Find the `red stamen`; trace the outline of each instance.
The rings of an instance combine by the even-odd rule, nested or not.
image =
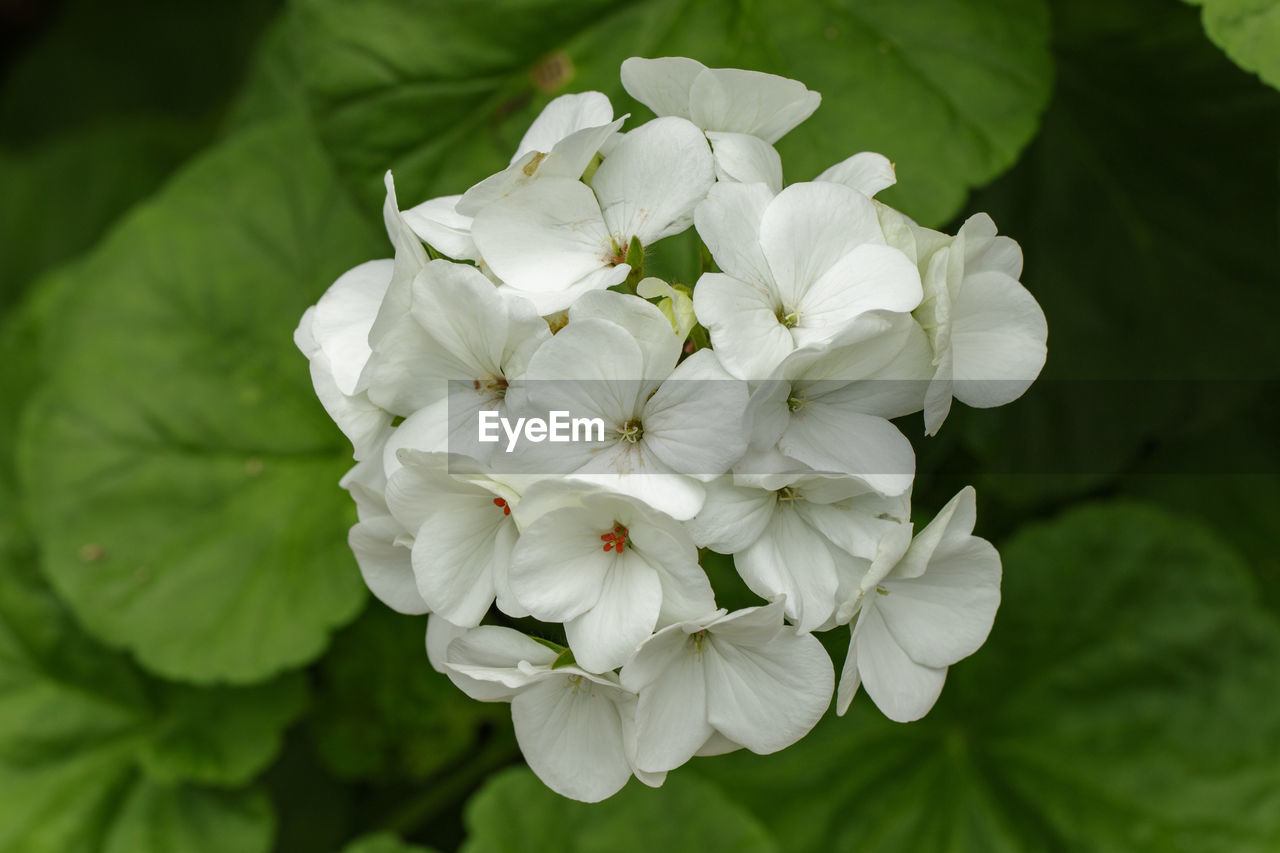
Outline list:
[[[493,501],[494,505],[503,509],[504,515],[510,515],[511,509],[505,500],[501,498],[494,498]]]
[[[600,538],[605,543],[602,550],[607,551],[613,550],[620,554],[623,553],[627,540],[628,532],[627,528],[620,524],[616,524],[611,533],[602,534]]]

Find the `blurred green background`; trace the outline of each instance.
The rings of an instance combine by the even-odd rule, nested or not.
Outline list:
[[[0,1],[0,784],[0,852],[182,853],[479,851],[1280,851],[1280,395],[1280,4],[1272,0],[1060,0],[640,0],[293,0],[292,4],[199,0]],[[980,534],[998,543],[1005,562],[1004,602],[988,645],[953,669],[939,704],[923,722],[885,722],[865,696],[782,754],[697,759],[654,791],[636,784],[594,808],[558,799],[521,767],[505,706],[473,703],[426,665],[422,621],[370,602],[344,540],[355,511],[337,485],[350,451],[322,411],[290,335],[301,314],[345,268],[389,253],[379,217],[382,171],[395,169],[402,205],[461,190],[502,165],[532,118],[557,93],[599,88],[641,122],[647,113],[620,91],[617,66],[629,55],[677,55],[793,76],[824,95],[819,112],[779,144],[789,181],[807,179],[856,150],[880,150],[896,163],[900,184],[882,196],[926,224],[948,228],[983,209],[1026,251],[1025,282],[1049,317],[1049,357],[1041,383],[1001,411],[956,411],[936,439],[905,423],[919,454],[916,509],[926,519],[964,482],[978,486]],[[681,277],[684,249],[658,245],[658,262]],[[828,636],[838,668],[848,635]]]

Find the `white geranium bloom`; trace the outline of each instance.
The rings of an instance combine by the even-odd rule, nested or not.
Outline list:
[[[856,476],[883,494],[902,494],[909,489],[914,477],[915,459],[911,444],[889,420],[922,409],[923,384],[917,378],[930,369],[931,350],[922,330],[909,316],[876,312],[862,315],[831,344],[812,345],[795,350],[782,361],[771,380],[757,385],[747,411],[753,427],[752,446],[758,452],[776,447],[782,454],[815,470]]]
[[[681,524],[633,498],[561,481],[547,481],[532,486],[515,510],[522,532],[511,558],[509,581],[516,599],[537,619],[564,623],[566,635],[578,664],[592,672],[606,672],[624,664],[660,622],[666,623],[714,610],[714,597],[707,577],[699,566],[696,547]]]
[[[510,483],[474,474],[465,478],[450,475],[444,456],[401,449],[402,467],[391,476],[386,489],[386,504],[393,518],[413,536],[411,559],[419,595],[429,608],[454,624],[465,627],[478,625],[496,599],[500,610],[514,617],[529,615],[511,594],[507,576],[511,554],[519,533],[511,513],[520,496]]]
[[[370,398],[387,409],[415,420],[437,431],[434,443],[416,449],[441,451],[439,431],[447,426],[447,450],[485,460],[494,447],[477,442],[476,419],[480,409],[493,409],[505,414],[504,399],[509,382],[522,376],[533,352],[551,336],[547,325],[528,301],[503,298],[493,284],[472,266],[437,259],[426,264],[411,283],[411,303],[404,322],[398,323],[378,342],[361,379]]]
[[[579,294],[620,284],[631,271],[625,257],[633,238],[644,247],[688,228],[694,209],[714,180],[712,156],[702,132],[682,118],[656,119],[626,134],[608,154],[587,185],[575,177],[545,177],[485,206],[476,216],[472,232],[479,250],[492,270],[510,288],[533,301],[542,315],[566,309]]]
[[[689,119],[706,133],[715,155],[717,180],[745,183],[764,182],[775,194],[782,189],[782,165],[773,143],[816,111],[822,97],[797,81],[770,74],[736,69],[711,69],[694,60],[678,57],[651,59],[633,57],[623,62],[621,73],[625,90],[660,116],[676,116]]]
[[[939,695],[949,666],[978,650],[988,636],[1000,601],[1001,565],[999,555],[988,541],[972,535],[975,518],[975,496],[972,487],[965,487],[913,540],[905,532],[886,538],[883,548],[862,580],[838,609],[839,622],[856,617],[840,682],[837,709],[843,715],[861,684],[881,711],[892,720],[905,723],[925,716]]]
[[[936,370],[926,396],[925,416],[927,434],[936,434],[949,411],[952,397],[970,406],[985,408],[1003,405],[1020,397],[1039,374],[1046,359],[1047,326],[1043,312],[1033,296],[1019,282],[1023,254],[1015,241],[997,235],[995,225],[987,214],[978,214],[967,219],[952,242],[929,256],[924,274],[925,297],[915,314],[934,346]]]
[[[621,672],[622,686],[639,694],[635,715],[637,768],[657,773],[678,767],[709,744],[713,753],[740,745],[760,754],[773,753],[797,741],[814,726],[830,702],[834,680],[831,662],[819,641],[812,634],[801,634],[784,624],[782,602],[728,613],[722,610],[699,619],[671,625],[649,638]]]
[[[385,499],[386,480],[378,459],[362,461],[351,469],[339,483],[355,500],[359,520],[349,531],[348,541],[366,584],[375,597],[398,612],[417,615],[428,612],[429,608],[418,591],[411,560],[412,534],[392,516]]]
[[[507,168],[474,186],[463,195],[456,206],[459,214],[473,217],[490,204],[535,181],[547,178],[580,179],[600,150],[619,130],[625,118],[613,120],[612,107],[607,97],[598,91],[561,96],[551,101],[527,131]]]
[[[773,197],[762,184],[716,184],[695,213],[696,228],[723,272],[703,274],[694,290],[694,308],[699,319],[710,331],[712,343],[728,372],[742,379],[766,379],[784,358],[798,347],[829,342],[849,327],[862,313],[878,310],[905,312],[916,308],[922,295],[919,273],[904,253],[886,245],[872,202],[861,193],[830,181],[794,184]]]
[[[634,694],[619,686],[616,676],[592,674],[573,664],[554,666],[558,652],[512,629],[486,626],[471,629],[448,644],[445,667],[462,677],[454,682],[480,701],[510,701],[516,738],[529,766],[548,787],[566,797],[586,802],[597,802],[617,793],[634,773],[645,785],[660,786],[666,774],[634,770]]]
[[[627,92],[659,116],[677,116],[688,119],[703,130],[745,134],[773,143],[811,115],[820,104],[821,96],[797,81],[766,73],[735,69],[710,69],[695,60],[681,57],[650,59],[633,57],[623,62],[621,69],[622,83]]]
[[[727,375],[711,350],[698,351],[677,366],[682,340],[658,308],[634,296],[604,292],[585,296],[570,310],[570,323],[539,348],[530,361],[525,383],[507,398],[515,413],[569,412],[572,418],[598,418],[604,424],[604,438],[557,444],[525,444],[515,464],[535,473],[560,473],[638,498],[680,520],[692,517],[703,504],[702,482],[728,470],[747,448],[743,417],[748,398],[745,384]]]
[[[707,485],[707,500],[701,513],[686,524],[696,545],[734,556],[735,567],[752,590],[766,599],[784,598],[785,615],[795,622],[801,633],[816,630],[833,619],[842,576],[863,574],[888,534],[908,521],[909,496],[883,497],[855,478],[811,475],[789,476],[782,485],[752,483],[749,477],[724,477]]]

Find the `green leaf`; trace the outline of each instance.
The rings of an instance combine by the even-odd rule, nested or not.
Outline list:
[[[619,64],[629,56],[686,55],[715,67],[747,67],[797,78],[824,96],[823,107],[779,145],[790,179],[807,179],[859,150],[880,150],[897,163],[901,184],[884,197],[928,224],[944,221],[961,206],[969,188],[986,183],[1010,165],[1034,133],[1050,89],[1047,10],[1039,0],[937,0],[908,4],[890,2],[806,4],[767,0],[746,5],[732,2],[565,0],[490,0],[462,5],[436,0],[307,0],[298,6],[301,59],[320,131],[340,168],[371,198],[381,192],[381,174],[392,167],[407,199],[458,192],[505,165],[527,125],[554,93],[595,89],[610,95],[618,112],[633,111],[632,127],[645,119],[648,111],[626,98],[619,83]]]
[[[434,853],[430,848],[407,844],[391,833],[378,833],[360,838],[352,842],[343,849],[343,853]]]
[[[109,4],[88,0],[70,0],[59,4],[47,31],[27,49],[13,58],[0,90],[0,141],[27,144],[52,135],[92,126],[104,119],[149,115],[204,123],[209,131],[214,127],[213,114],[222,107],[242,73],[258,35],[278,4],[259,0],[189,0],[180,4],[156,0],[118,0]]]
[[[1052,522],[1026,528],[1003,547],[1004,600],[989,642],[972,658],[952,668],[939,705],[922,721],[904,726],[887,721],[860,695],[846,718],[829,717],[799,744],[770,757],[738,753],[695,765],[765,820],[790,851],[1024,851],[1029,850],[1272,851],[1280,844],[1280,685],[1280,629],[1260,606],[1247,569],[1225,543],[1196,523],[1142,505],[1113,503],[1081,507]]]
[[[354,512],[336,482],[349,464],[349,447],[315,401],[305,361],[289,338],[304,309],[345,269],[379,252],[375,215],[362,216],[346,202],[302,119],[289,118],[256,127],[228,141],[183,171],[161,195],[135,212],[74,274],[74,298],[45,336],[58,355],[51,379],[26,411],[20,453],[21,480],[52,583],[90,633],[110,645],[129,648],[153,672],[193,682],[261,680],[319,656],[332,629],[355,616],[366,596],[345,539]]]
[[[356,623],[335,638],[334,647],[317,669],[317,697],[310,729],[317,750],[331,770],[342,778],[388,781],[427,779],[445,772],[467,757],[479,743],[481,728],[510,725],[508,705],[476,702],[431,668],[424,647],[425,620],[397,614],[379,604],[371,605]]]
[[[1203,7],[1202,16],[1204,27],[1210,39],[1224,51],[1241,68],[1256,73],[1260,78],[1274,87],[1280,88],[1280,3],[1275,0],[1188,0]]]
[[[36,573],[33,550],[9,535],[0,540],[0,564],[5,580],[0,587],[0,849],[37,853],[250,853],[268,850],[274,821],[266,797],[258,790],[222,791],[191,784],[198,780],[242,784],[271,759],[279,745],[279,730],[298,710],[301,682],[295,678],[245,691],[218,690],[205,694],[210,706],[200,711],[194,690],[149,681],[125,657],[101,648],[82,635]]]
[[[603,803],[590,805],[568,800],[550,791],[527,769],[519,767],[494,776],[466,805],[465,820],[469,835],[460,853],[583,853],[605,851],[612,853],[699,853],[710,850],[730,850],[739,853],[768,853],[782,849],[753,815],[731,802],[712,784],[685,774],[670,777],[661,788],[649,789],[634,781],[619,793]]]
[[[116,122],[59,137],[29,151],[0,150],[0,213],[0,314],[10,307],[38,274],[88,249],[122,211],[151,192],[196,146],[203,137],[191,125],[171,120],[146,118]]]

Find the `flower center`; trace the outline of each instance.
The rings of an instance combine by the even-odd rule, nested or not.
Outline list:
[[[799,496],[796,489],[794,487],[788,486],[777,491],[779,501],[787,501],[789,502],[798,500]]]
[[[606,552],[613,550],[620,554],[623,552],[627,543],[628,529],[620,523],[615,523],[612,531],[601,535],[600,539],[604,542],[603,549]]]
[[[641,421],[637,419],[632,419],[623,424],[618,433],[619,438],[634,444],[640,441],[643,436],[643,427]]]
[[[492,500],[495,506],[503,510],[504,515],[508,516],[512,513],[510,507],[505,499],[497,497]]]
[[[485,393],[493,397],[504,398],[508,388],[508,382],[504,377],[498,376],[490,376],[484,379],[477,379],[473,380],[473,389],[479,393]]]
[[[785,307],[779,307],[776,312],[776,316],[779,323],[788,329],[793,328],[798,324],[799,318],[799,310],[787,312]]]

